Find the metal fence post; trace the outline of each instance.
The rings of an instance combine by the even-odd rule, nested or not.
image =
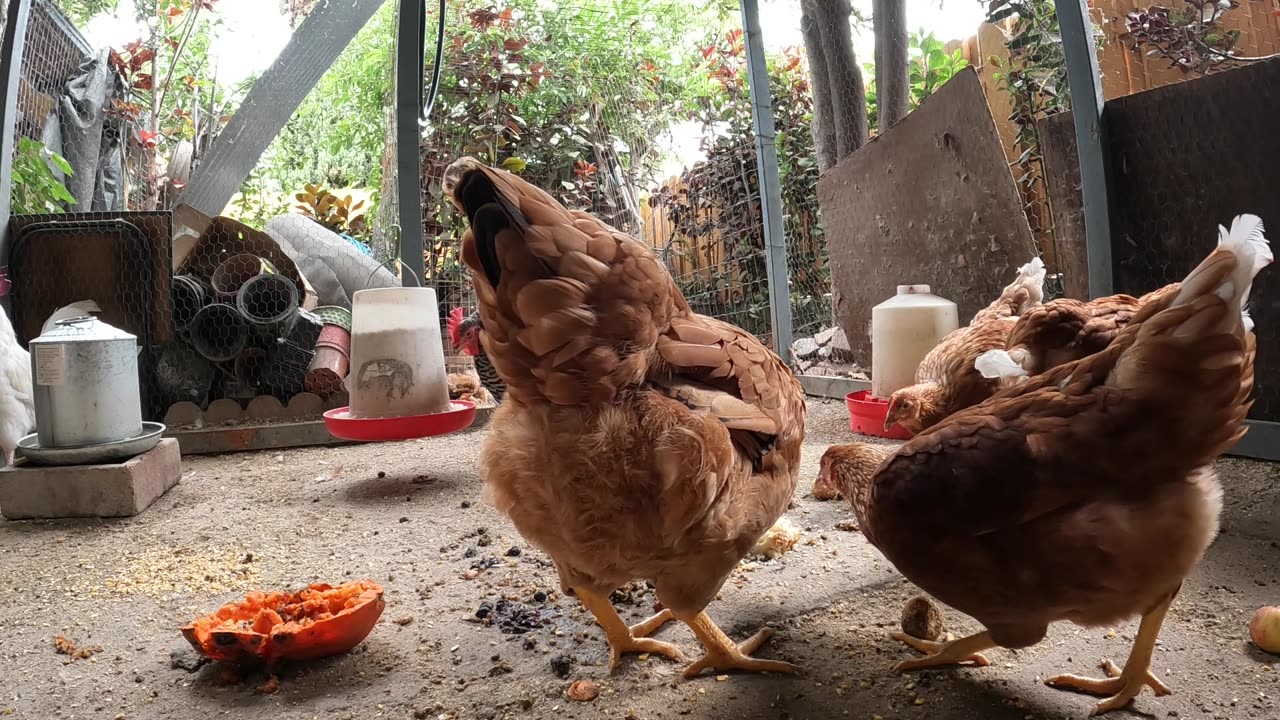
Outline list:
[[[776,353],[787,362],[793,334],[783,210],[769,80],[763,45],[757,0],[740,0],[743,27],[745,32],[749,79],[765,243],[771,325]]]
[[[409,272],[402,273],[402,283],[407,286],[428,284],[424,273],[424,247],[421,178],[422,168],[420,148],[421,132],[419,125],[423,100],[423,67],[425,4],[423,0],[400,0],[398,11],[395,64],[396,160],[400,254],[401,263]]]
[[[11,213],[12,162],[15,150],[15,138],[18,115],[17,99],[31,0],[9,0],[5,21],[3,38],[0,42],[0,103],[0,161],[0,265],[7,265],[9,256],[9,221]]]
[[[1066,62],[1077,145],[1086,240],[1089,293],[1094,298],[1114,293],[1109,201],[1109,154],[1103,114],[1105,104],[1087,0],[1054,0]]]

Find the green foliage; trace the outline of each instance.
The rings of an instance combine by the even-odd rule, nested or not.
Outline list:
[[[269,220],[280,215],[286,214],[291,210],[287,194],[280,192],[275,183],[266,178],[261,165],[253,171],[246,180],[241,189],[233,198],[227,211],[228,216],[255,228],[262,229]]]
[[[311,91],[266,153],[263,173],[282,190],[295,191],[310,182],[336,187],[378,188],[381,179],[385,124],[388,120],[394,85],[392,73],[397,2],[386,2],[375,13]]]
[[[18,148],[13,159],[11,183],[11,210],[15,215],[28,214],[53,214],[66,212],[66,206],[74,203],[75,199],[55,174],[55,168],[65,176],[74,174],[71,165],[61,156],[47,149],[43,144],[22,136],[18,141]]]
[[[969,64],[959,49],[948,54],[943,43],[931,33],[925,34],[923,30],[910,33],[908,55],[910,88],[909,109],[914,110],[921,102]],[[868,78],[866,93],[866,102],[869,118],[869,127],[874,133],[878,128],[874,64],[864,64],[864,77]]]
[[[119,0],[61,0],[58,4],[59,9],[79,28],[83,28],[92,18],[100,14],[115,12],[119,5]]]

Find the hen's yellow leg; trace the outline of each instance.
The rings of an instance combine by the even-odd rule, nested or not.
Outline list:
[[[665,610],[635,626],[628,627],[613,607],[608,598],[597,595],[583,589],[575,588],[575,594],[583,604],[593,615],[605,633],[610,649],[610,672],[615,671],[621,662],[621,658],[624,653],[650,653],[662,655],[678,661],[684,659],[679,649],[671,644],[650,639],[645,636],[657,630],[662,624],[674,618],[670,611]]]
[[[687,624],[704,647],[705,653],[701,658],[690,665],[683,673],[685,678],[694,678],[708,668],[720,670],[737,670],[757,672],[772,672],[793,674],[799,671],[798,667],[788,662],[756,659],[749,656],[758,649],[773,635],[772,629],[764,628],[740,644],[735,644],[711,619],[705,611],[691,617],[677,616]]]
[[[1099,679],[1067,674],[1047,678],[1046,684],[1057,689],[1071,689],[1107,697],[1095,706],[1091,717],[1124,707],[1136,697],[1144,686],[1151,687],[1156,697],[1170,694],[1170,689],[1149,671],[1157,636],[1176,591],[1143,616],[1128,659],[1122,672],[1109,660],[1105,660],[1100,664],[1109,677],[1105,679]]]
[[[971,663],[976,666],[987,666],[991,664],[980,652],[997,646],[987,630],[979,633],[946,643],[922,640],[899,632],[893,633],[893,638],[927,654],[924,658],[900,662],[892,668],[894,672],[904,672]]]

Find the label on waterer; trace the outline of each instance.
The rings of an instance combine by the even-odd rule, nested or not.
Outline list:
[[[55,386],[64,384],[66,379],[66,359],[65,346],[60,344],[41,344],[34,347],[35,370],[35,380],[38,385]]]

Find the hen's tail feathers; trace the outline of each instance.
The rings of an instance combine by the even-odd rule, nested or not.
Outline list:
[[[1014,360],[1006,350],[994,349],[984,353],[977,358],[974,366],[983,377],[989,379],[1012,379],[1028,377],[1029,373],[1019,363]]]
[[[1222,229],[1218,246],[1184,279],[1177,296],[1167,303],[1152,304],[1143,309],[1113,345],[1121,353],[1108,373],[1106,384],[1145,397],[1153,419],[1181,412],[1179,422],[1158,421],[1173,451],[1171,457],[1196,466],[1208,462],[1226,450],[1242,435],[1253,384],[1254,336],[1247,332],[1243,306],[1255,275],[1274,260],[1259,219],[1254,216],[1237,217],[1230,230]]]
[[[1233,311],[1225,321],[1231,324],[1238,313],[1245,331],[1251,331],[1254,323],[1247,311],[1247,304],[1253,280],[1260,271],[1274,261],[1274,255],[1265,236],[1262,220],[1258,216],[1246,214],[1235,218],[1230,229],[1219,226],[1219,241],[1216,249],[1182,281],[1180,291],[1171,304],[1175,306],[1192,303],[1201,296],[1212,294],[1226,301]],[[1203,328],[1190,323],[1176,331],[1179,336],[1215,330],[1222,332],[1231,331],[1230,327]]]
[[[1040,257],[1034,257],[1031,261],[1019,268],[1018,275],[1013,284],[1017,287],[1024,288],[1027,292],[1027,298],[1025,304],[1017,309],[1017,314],[1021,314],[1028,308],[1043,302],[1043,289],[1047,271],[1045,265]]]
[[[974,322],[993,320],[998,318],[1019,316],[1031,307],[1041,304],[1043,297],[1043,285],[1046,272],[1044,263],[1039,257],[1035,257],[1028,263],[1020,267],[1014,280],[1003,289],[999,297],[988,306],[975,315]]]

